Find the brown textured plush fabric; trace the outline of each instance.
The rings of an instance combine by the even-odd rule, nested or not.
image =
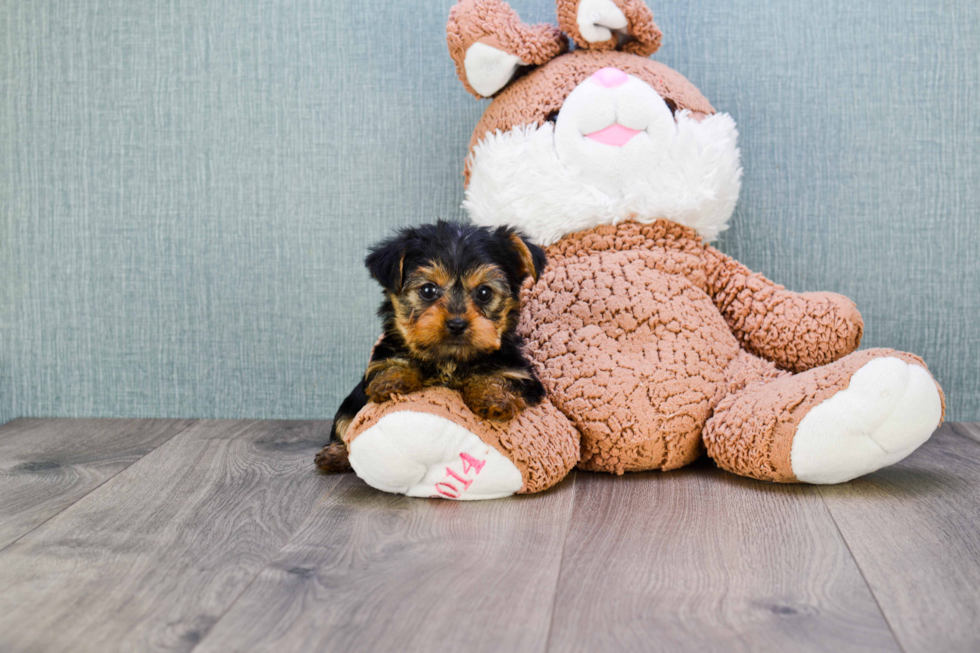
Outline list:
[[[525,25],[507,3],[500,0],[462,0],[451,9],[447,25],[447,46],[455,63],[458,77],[468,92],[478,97],[484,97],[472,88],[465,73],[464,62],[467,50],[477,41],[505,52],[517,56],[527,65],[540,65],[568,50],[568,41],[558,28],[547,24]]]
[[[719,403],[705,428],[704,437],[709,455],[720,467],[740,475],[775,482],[798,482],[792,471],[790,456],[793,438],[800,422],[811,409],[848,386],[851,376],[865,364],[876,358],[895,357],[926,368],[922,359],[914,355],[887,349],[871,349],[853,353],[831,364],[794,375],[787,375],[770,384],[756,385],[737,393],[730,394]]]
[[[653,469],[673,469],[690,463],[702,453],[701,429],[720,400],[729,393],[750,383],[778,378],[782,373],[771,363],[744,352],[709,295],[707,258],[699,237],[690,229],[663,219],[647,226],[632,222],[599,227],[568,236],[548,249],[550,265],[536,286],[526,292],[524,318],[520,328],[553,402],[578,428],[582,436],[582,468],[617,473]]]
[[[554,59],[514,81],[497,94],[482,116],[474,131],[469,144],[469,151],[489,132],[508,131],[516,125],[533,124],[542,125],[549,115],[560,110],[565,100],[575,87],[598,70],[605,67],[615,67],[648,83],[666,100],[673,102],[680,109],[688,109],[695,119],[714,114],[715,110],[697,88],[681,74],[658,62],[617,51],[575,50]],[[464,172],[467,184],[469,180],[469,157]]]
[[[409,395],[396,395],[382,405],[371,403],[361,410],[346,432],[345,442],[349,447],[356,437],[389,413],[406,410],[433,414],[450,420],[465,427],[514,463],[522,474],[524,484],[519,493],[533,493],[543,491],[561,480],[575,465],[579,458],[579,438],[573,426],[547,399],[537,406],[526,409],[516,418],[504,424],[479,419],[463,403],[458,393],[444,388],[434,387]]]
[[[621,49],[625,52],[646,57],[656,52],[661,45],[662,33],[655,23],[651,12],[642,0],[611,0],[620,8],[628,22],[626,30],[632,40],[627,41]],[[619,37],[614,33],[612,37],[606,41],[597,43],[590,43],[583,38],[578,27],[577,12],[581,0],[557,0],[557,12],[559,27],[574,40],[578,48],[598,51],[618,49]]]
[[[708,291],[737,338],[751,352],[775,363],[782,369],[799,372],[829,363],[856,349],[863,333],[863,321],[853,302],[842,295],[824,292],[802,294],[790,292],[708,245],[704,250],[708,277]]]

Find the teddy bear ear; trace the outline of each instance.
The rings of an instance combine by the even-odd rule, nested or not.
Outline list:
[[[657,51],[661,43],[662,33],[655,23],[651,12],[642,0],[557,0],[558,25],[573,39],[579,48],[595,50],[620,50],[645,57]]]
[[[540,65],[569,49],[567,39],[557,27],[545,24],[530,26],[524,24],[516,13],[503,0],[461,0],[451,9],[447,25],[447,42],[450,53],[456,65],[457,74],[466,89],[477,97],[491,97],[505,86],[521,66]]]

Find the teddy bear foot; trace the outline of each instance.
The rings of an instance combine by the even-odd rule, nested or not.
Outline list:
[[[547,399],[505,422],[480,419],[466,406],[458,393],[441,387],[432,387],[407,395],[398,395],[383,404],[370,403],[361,410],[344,434],[351,466],[359,477],[376,489],[411,496],[462,500],[491,499],[542,491],[558,483],[578,461],[580,438],[574,427]]]
[[[830,484],[845,482],[898,462],[924,443],[940,424],[943,413],[943,394],[923,363],[917,356],[888,349],[872,349],[855,352],[827,365],[762,383],[752,384],[722,399],[706,426],[703,437],[709,454],[721,467],[738,474],[767,481]]]
[[[924,367],[890,356],[871,360],[858,369],[851,377],[848,386],[811,409],[799,423],[792,445],[790,458],[793,473],[799,481],[816,484],[831,484],[844,482],[893,464],[905,458],[928,439],[940,422],[943,410],[940,393],[934,380]]]
[[[521,489],[523,482],[521,473],[513,463],[470,431],[450,420],[430,413],[403,410],[387,414],[353,440],[350,445],[349,461],[356,474],[369,485],[379,490],[416,497],[429,497],[465,500],[490,499],[509,496]]]

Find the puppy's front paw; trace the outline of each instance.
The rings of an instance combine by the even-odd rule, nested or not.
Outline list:
[[[414,368],[398,365],[387,368],[377,373],[366,387],[365,392],[370,400],[376,403],[381,403],[388,400],[394,394],[406,394],[420,390],[422,386],[420,375]]]
[[[497,379],[489,378],[481,378],[468,383],[463,390],[463,399],[467,406],[478,416],[484,419],[496,421],[508,421],[521,412],[525,406],[521,397],[510,389],[502,382]]]

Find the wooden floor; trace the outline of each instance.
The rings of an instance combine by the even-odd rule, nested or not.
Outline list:
[[[17,420],[0,427],[0,652],[84,651],[308,652],[317,651],[554,651],[980,651],[980,424],[945,424],[922,449],[900,464],[844,486],[775,486],[724,474],[706,461],[676,472],[613,476],[578,473],[543,495],[473,503],[412,499],[375,492],[352,475],[322,476],[312,469],[313,453],[327,440],[329,422],[136,420]]]

